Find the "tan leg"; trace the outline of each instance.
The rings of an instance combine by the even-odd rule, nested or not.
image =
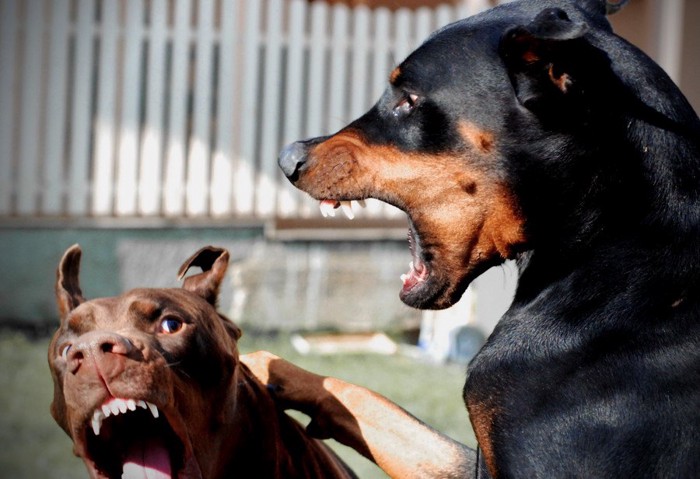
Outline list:
[[[370,390],[335,378],[321,376],[302,369],[270,353],[262,351],[242,356],[242,360],[264,384],[268,384],[276,399],[284,408],[298,410],[310,416],[312,420],[308,427],[309,432],[316,437],[334,439],[354,449],[375,463],[391,477],[405,479],[463,478],[473,476],[476,470],[476,458],[475,451],[434,430],[388,399]]]

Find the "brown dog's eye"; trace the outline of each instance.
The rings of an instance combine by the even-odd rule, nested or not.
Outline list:
[[[183,328],[183,321],[178,318],[174,317],[166,317],[161,320],[160,327],[160,332],[167,334],[173,334],[179,331]]]
[[[410,94],[406,93],[405,95],[394,108],[393,112],[394,116],[401,116],[410,113],[413,109],[418,99],[418,96],[414,94]]]
[[[60,355],[61,357],[64,361],[67,360],[68,353],[71,348],[72,345],[71,344],[67,344],[62,347]]]

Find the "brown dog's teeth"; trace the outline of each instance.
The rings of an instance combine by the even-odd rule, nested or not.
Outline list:
[[[99,435],[103,419],[110,416],[114,416],[125,413],[128,411],[135,411],[139,407],[149,410],[153,417],[157,419],[159,416],[159,412],[157,407],[155,404],[141,400],[126,399],[113,398],[94,411],[91,423],[92,429],[95,435]]]
[[[157,406],[151,403],[147,402],[148,407],[151,413],[154,418],[158,418],[159,416],[159,412]]]
[[[98,436],[100,432],[102,421],[106,416],[105,415],[102,411],[102,410],[99,409],[94,412],[91,423],[92,428],[95,435]]]

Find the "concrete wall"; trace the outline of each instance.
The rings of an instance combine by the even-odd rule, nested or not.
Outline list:
[[[54,283],[57,264],[65,248],[77,242],[82,246],[81,283],[85,297],[113,296],[133,287],[179,287],[176,274],[183,261],[202,246],[211,244],[229,249],[232,259],[220,299],[220,310],[240,324],[252,328],[269,330],[322,329],[364,330],[369,329],[400,329],[414,327],[419,323],[420,313],[405,306],[398,300],[399,278],[409,258],[405,242],[389,241],[347,243],[343,242],[272,242],[265,239],[261,229],[55,229],[28,228],[0,230],[2,284],[0,288],[0,321],[22,325],[55,323]]]
[[[215,229],[96,229],[14,228],[0,229],[0,321],[20,323],[49,323],[56,320],[54,296],[55,271],[63,252],[72,244],[79,243],[83,250],[81,269],[81,282],[84,295],[89,298],[116,295],[127,289],[139,286],[177,286],[176,273],[179,266],[186,258],[200,247],[209,244],[220,244],[229,248],[238,255],[245,255],[260,233],[253,230],[230,231]]]
[[[405,240],[347,241],[272,241],[265,238],[262,228],[77,228],[73,229],[37,228],[0,228],[0,323],[52,329],[57,323],[54,295],[55,270],[65,249],[76,242],[82,246],[81,285],[86,298],[117,295],[133,287],[179,287],[176,274],[183,261],[202,246],[213,245],[227,248],[231,254],[229,273],[221,291],[220,310],[247,330],[304,330],[327,329],[350,331],[382,330],[404,331],[417,329],[425,315],[404,305],[399,299],[400,275],[406,271],[410,256]],[[450,310],[429,314],[431,319],[462,320],[488,333],[510,302],[515,281],[515,267],[509,264],[488,272],[475,282],[475,293]]]

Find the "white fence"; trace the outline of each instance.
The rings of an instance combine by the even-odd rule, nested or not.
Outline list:
[[[296,139],[330,133],[367,109],[379,96],[394,65],[438,27],[487,7],[488,0],[466,0],[459,6],[394,11],[303,0],[0,0],[0,217],[217,217],[240,218],[302,217],[316,214],[315,205],[282,180],[275,161],[281,145]],[[375,203],[366,214],[380,216],[393,214],[388,208]]]

